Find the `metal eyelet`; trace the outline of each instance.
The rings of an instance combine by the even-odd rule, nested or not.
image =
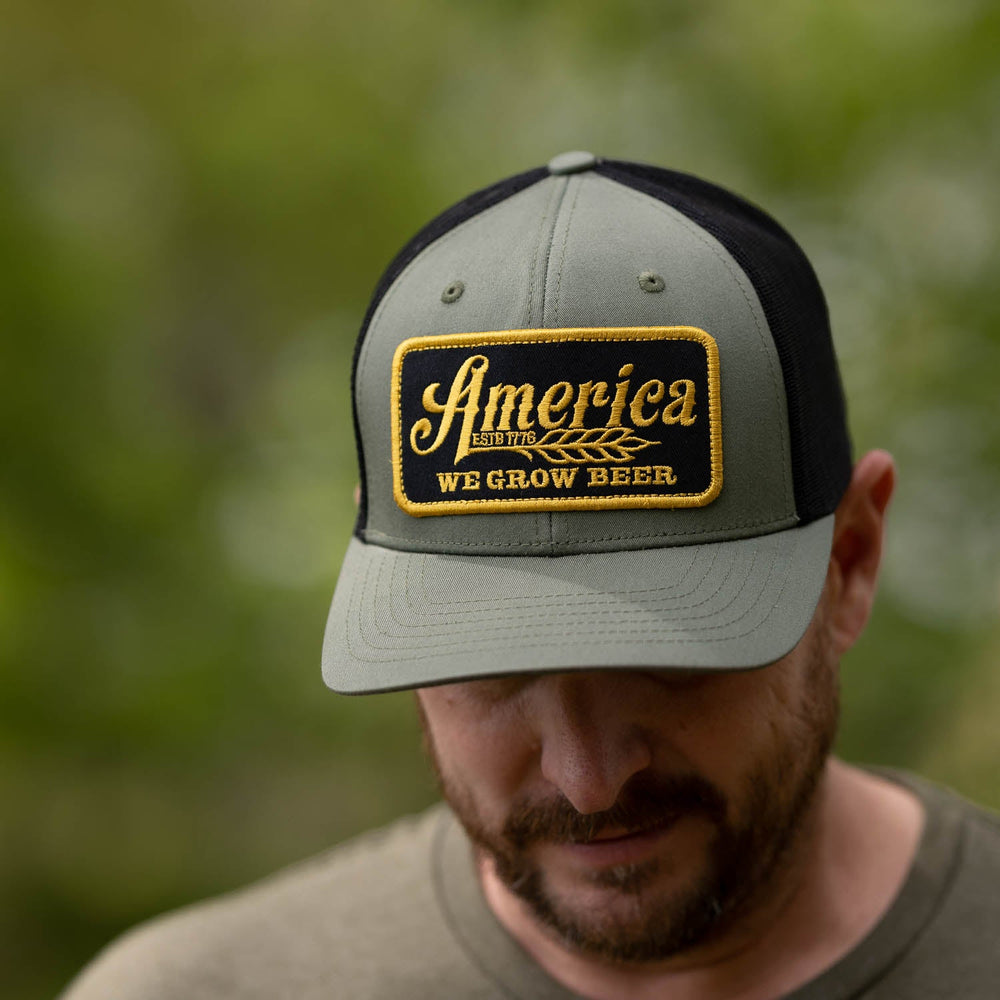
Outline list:
[[[644,292],[651,293],[657,293],[662,292],[665,288],[665,283],[663,278],[658,273],[647,270],[642,272],[638,276],[638,282],[640,287]]]

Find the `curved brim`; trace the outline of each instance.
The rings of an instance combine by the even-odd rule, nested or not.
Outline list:
[[[744,669],[765,665],[782,657],[799,642],[813,615],[825,580],[834,523],[831,515],[808,525],[753,538],[701,545],[543,557],[442,555],[393,550],[352,539],[346,554],[329,615],[323,651],[323,678],[329,687],[343,693],[365,693],[425,686],[494,675],[538,671],[605,668]]]

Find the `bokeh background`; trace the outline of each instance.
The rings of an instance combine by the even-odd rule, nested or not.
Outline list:
[[[395,250],[430,216],[473,189],[577,147],[707,175],[765,205],[801,240],[828,291],[858,449],[881,445],[896,453],[901,471],[881,600],[871,630],[845,663],[843,753],[853,759],[915,768],[1000,806],[1000,504],[998,225],[1000,205],[1000,6],[986,0],[840,0],[820,3],[666,2],[374,0],[363,6],[328,0],[6,0],[0,22],[0,825],[0,966],[4,997],[51,997],[95,950],[128,925],[163,909],[230,888],[433,798],[408,695],[339,699],[320,685],[319,650],[326,609],[352,520],[354,465],[348,382],[350,352],[370,291]]]

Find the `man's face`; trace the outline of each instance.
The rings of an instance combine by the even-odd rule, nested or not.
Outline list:
[[[425,689],[418,694],[428,743],[446,797],[499,882],[525,903],[534,917],[579,951],[619,962],[652,962],[713,941],[748,913],[773,901],[805,826],[837,723],[837,669],[819,612],[802,642],[781,661],[755,671],[690,674],[662,671],[595,671],[489,679]]]

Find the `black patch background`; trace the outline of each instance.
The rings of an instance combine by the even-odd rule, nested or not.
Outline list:
[[[413,503],[550,498],[610,498],[629,495],[670,496],[705,493],[711,485],[711,434],[707,349],[700,341],[681,339],[642,339],[634,340],[531,342],[411,349],[403,356],[400,381],[400,432],[404,494]],[[443,414],[427,414],[421,402],[426,385],[440,383],[435,399],[444,404],[457,371],[469,356],[478,354],[488,357],[489,365],[483,379],[473,431],[480,429],[492,385],[533,383],[535,408],[550,385],[563,380],[574,386],[574,397],[567,409],[554,416],[567,415],[562,430],[570,424],[578,384],[588,381],[608,383],[607,397],[613,400],[620,367],[630,362],[634,367],[620,424],[632,427],[629,406],[636,390],[649,379],[660,379],[668,388],[659,404],[645,404],[646,414],[655,405],[660,413],[652,426],[632,428],[639,438],[655,442],[636,453],[630,462],[551,463],[539,454],[532,461],[512,450],[465,455],[456,465],[454,458],[465,414],[456,413],[446,440],[430,455],[417,455],[410,446],[411,427],[423,417],[430,419],[435,437]],[[553,487],[493,490],[486,488],[486,473],[493,469],[524,469],[527,473],[536,468],[579,468],[572,490]],[[589,465],[607,468],[663,465],[671,466],[678,483],[587,487]],[[695,382],[695,422],[687,427],[662,423],[663,406],[670,404],[669,384],[684,377]],[[480,490],[462,490],[462,483],[452,492],[442,493],[436,473],[480,471]],[[605,427],[610,416],[611,405],[588,407],[583,420],[585,428]],[[538,439],[545,433],[533,409],[530,418]],[[510,430],[518,430],[516,405],[510,419]],[[435,438],[421,440],[425,447]],[[495,428],[501,418],[498,407]]]

